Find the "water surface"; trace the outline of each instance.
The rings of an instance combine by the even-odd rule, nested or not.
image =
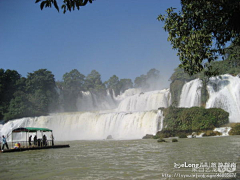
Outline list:
[[[226,162],[237,163],[237,170],[239,174],[240,158],[240,136],[231,136],[227,137],[215,137],[188,139],[179,139],[179,142],[174,143],[170,142],[164,143],[159,143],[155,140],[113,140],[91,141],[80,141],[58,142],[64,144],[70,144],[70,148],[54,149],[40,150],[9,153],[4,153],[0,154],[0,179],[67,179],[82,179],[86,180],[91,179],[184,179],[175,177],[168,178],[164,175],[174,175],[175,173],[186,174],[192,174],[192,168],[184,168],[178,169],[174,168],[174,163],[183,163],[194,164],[203,162],[212,163]]]

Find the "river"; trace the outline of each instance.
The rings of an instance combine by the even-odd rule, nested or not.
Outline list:
[[[40,150],[0,154],[0,179],[53,179],[106,179],[165,179],[202,179],[200,178],[183,178],[184,175],[201,174],[208,174],[206,167],[203,173],[199,172],[193,172],[193,169],[189,167],[193,164],[209,163],[226,163],[237,164],[237,168],[234,172],[239,178],[240,152],[240,136],[230,136],[226,137],[214,137],[187,139],[179,139],[179,142],[173,143],[169,140],[165,143],[158,143],[157,140],[110,140],[88,141],[79,141],[57,142],[55,144],[70,144],[70,148]],[[175,168],[180,165],[185,163],[185,167],[179,168]],[[216,174],[211,172],[209,174]]]

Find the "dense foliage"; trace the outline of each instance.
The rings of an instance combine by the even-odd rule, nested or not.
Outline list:
[[[11,99],[15,98],[14,97],[14,92],[17,91],[18,87],[18,81],[19,81],[21,76],[20,75],[17,71],[12,70],[8,70],[0,69],[0,119],[2,119],[4,115],[4,113],[8,112],[8,109]]]
[[[201,72],[204,68],[210,71],[208,74],[209,77],[215,73],[211,70],[211,66],[210,62],[217,60],[219,55],[223,57],[226,53],[225,48],[226,43],[230,41],[239,46],[240,44],[240,27],[239,22],[240,8],[240,4],[239,0],[200,0],[196,1],[188,0],[181,0],[182,8],[178,13],[174,12],[174,8],[170,8],[166,10],[167,14],[165,15],[159,15],[158,20],[165,22],[164,28],[169,34],[168,41],[171,42],[173,49],[177,49],[178,51],[177,55],[179,56],[181,62],[180,67],[184,69],[188,74],[192,75]]]
[[[27,78],[23,78],[15,71],[9,70],[5,71],[4,76],[0,77],[1,85],[5,85],[3,84],[4,79],[9,79],[5,83],[7,84],[6,88],[1,93],[1,97],[9,97],[6,103],[0,105],[4,109],[1,113],[1,118],[4,118],[6,120],[23,117],[28,116],[35,116],[44,115],[53,110],[54,107],[56,107],[56,103],[58,96],[56,90],[54,75],[49,71],[45,69],[41,69],[39,70],[28,74]],[[4,72],[2,68],[0,72]],[[13,73],[7,73],[11,71]]]
[[[215,108],[206,109],[201,107],[183,108],[175,108],[171,106],[171,107],[164,109],[164,117],[165,115],[164,124],[165,130],[174,131],[176,130],[181,131],[198,131],[202,130],[213,129],[220,126],[224,124],[227,124],[228,122],[229,113],[221,109]]]
[[[45,69],[40,69],[28,74],[26,78],[21,76],[17,71],[0,69],[0,119],[9,120],[24,117],[28,117],[46,115],[51,112],[60,111],[70,112],[77,111],[77,103],[78,97],[81,97],[83,91],[89,91],[99,96],[105,96],[108,88],[113,95],[118,95],[128,89],[133,87],[132,79],[120,79],[115,75],[109,78],[109,80],[103,83],[101,79],[100,73],[95,70],[93,70],[86,76],[82,74],[76,69],[71,70],[63,75],[63,81],[56,82],[53,73]],[[146,76],[150,78],[155,77],[157,72],[159,75],[159,71],[155,69],[151,69]]]

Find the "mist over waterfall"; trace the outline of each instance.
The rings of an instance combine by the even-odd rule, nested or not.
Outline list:
[[[10,121],[0,127],[0,135],[8,135],[14,129],[20,127],[43,127],[52,129],[56,140],[93,140],[106,139],[110,134],[115,139],[140,139],[147,134],[153,134],[163,129],[163,114],[161,110],[158,110],[159,107],[169,107],[171,103],[171,95],[169,89],[157,90],[144,92],[140,89],[133,89],[135,88],[127,90],[123,93],[115,97],[114,93],[106,92],[104,96],[98,96],[89,92],[82,92],[82,96],[77,98],[77,107],[79,112],[71,113],[58,113],[47,116],[24,118]],[[210,78],[207,87],[209,98],[206,104],[206,108],[221,108],[228,112],[230,122],[240,122],[240,78],[229,75],[222,75],[222,76]],[[181,107],[186,107],[201,106],[201,97],[202,81],[198,79],[186,83],[182,88],[179,105]]]
[[[143,93],[140,89],[130,89],[117,97],[113,96],[108,92],[106,97],[98,97],[88,92],[84,92],[82,97],[78,98],[77,105],[80,111],[84,111],[86,112],[66,113],[58,113],[47,116],[44,116],[32,118],[24,118],[10,121],[3,126],[0,132],[5,135],[10,134],[11,130],[20,127],[43,127],[52,129],[56,140],[93,140],[106,139],[110,134],[115,139],[140,139],[147,134],[154,134],[163,128],[163,115],[159,107],[167,107],[170,102],[170,93],[168,89],[157,91],[152,91]],[[102,111],[88,111],[89,109],[94,110],[99,109]],[[22,137],[23,140],[26,137]]]
[[[209,95],[209,98],[206,104],[206,108],[216,107],[217,108],[221,108],[228,112],[229,112],[229,121],[232,122],[240,122],[240,78],[238,77],[234,77],[230,75],[223,75],[219,77],[211,77],[207,87]]]
[[[93,111],[104,110],[115,109],[117,106],[117,102],[115,101],[114,92],[113,93],[113,97],[110,93],[108,89],[105,96],[103,96],[97,95],[88,91],[86,92],[81,91],[81,97],[78,97],[76,105],[79,112],[80,111]]]
[[[170,93],[169,89],[165,89],[163,90],[146,92],[142,92],[128,97],[121,101],[117,109],[119,111],[145,111],[152,110],[156,109],[160,107],[168,107],[170,104],[171,99],[170,98]]]
[[[201,95],[202,81],[200,79],[196,79],[186,83],[185,84],[182,89],[182,94],[181,92],[179,107],[183,107],[187,108],[196,106],[200,106],[201,104]]]
[[[59,114],[48,116],[44,116],[36,118],[23,118],[15,121],[11,121],[6,124],[2,129],[2,134],[8,134],[9,129],[14,129],[20,126],[25,127],[44,127],[52,129],[54,133],[56,140],[89,140],[94,139],[98,140],[105,139],[109,134],[115,139],[137,139],[141,138],[148,133],[154,134],[158,129],[159,122],[161,117],[154,111],[150,111],[148,112],[141,112],[129,113],[125,112],[113,113],[95,113],[91,112],[75,113],[69,113]]]

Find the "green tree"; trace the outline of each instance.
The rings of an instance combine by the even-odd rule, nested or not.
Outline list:
[[[159,79],[160,75],[160,73],[157,69],[153,68],[154,69],[150,69],[147,73],[147,79],[155,79],[153,80]]]
[[[232,68],[239,68],[240,66],[240,45],[237,45],[232,43],[227,49],[226,47],[226,50],[227,58],[229,62],[229,66]]]
[[[105,84],[107,88],[107,89],[114,90],[115,94],[115,95],[119,95],[120,93],[120,87],[119,78],[115,75],[113,75],[109,80],[105,82]]]
[[[42,115],[46,114],[51,110],[56,110],[54,109],[50,109],[48,108],[53,107],[57,108],[58,102],[58,95],[56,89],[55,80],[54,76],[51,71],[49,71],[45,69],[39,69],[39,70],[32,73],[28,73],[28,75],[26,81],[26,92],[29,96],[29,101],[34,105],[34,109],[36,113],[36,115]]]
[[[140,77],[136,77],[134,81],[134,87],[137,88],[144,88],[148,85],[146,85],[147,77],[146,75],[141,75]]]
[[[158,15],[158,20],[165,22],[164,28],[169,34],[168,39],[171,43],[173,48],[178,50],[177,54],[179,57],[181,62],[180,67],[182,68],[191,75],[203,71],[204,68],[210,72],[211,68],[210,62],[215,61],[219,55],[224,55],[225,53],[224,49],[227,42],[231,41],[235,44],[239,45],[240,41],[239,35],[240,29],[239,19],[240,11],[240,4],[239,0],[200,0],[196,1],[188,0],[181,0],[182,8],[178,13],[174,12],[174,8],[167,9],[167,15]],[[212,73],[207,73],[208,77],[212,75]]]
[[[79,10],[81,6],[85,6],[88,3],[93,3],[91,2],[95,0],[62,0],[62,3],[61,8],[63,11],[63,13],[67,13],[65,12],[75,10],[75,8]],[[57,0],[36,0],[35,3],[40,3],[40,7],[42,11],[43,8],[50,7],[50,9],[53,5],[57,10],[59,13],[59,6]]]
[[[74,93],[83,90],[84,86],[83,88],[85,80],[85,76],[78,71],[77,69],[74,69],[68,73],[65,73],[63,76],[64,84],[64,88],[68,89],[69,91]]]
[[[131,79],[120,79],[119,83],[120,85],[120,92],[123,92],[128,89],[133,88],[133,83]]]
[[[35,111],[34,106],[28,99],[28,95],[22,91],[18,91],[14,93],[14,97],[10,102],[10,104],[8,108],[8,112],[4,114],[4,117],[5,121],[12,119],[15,119],[25,117],[34,116],[36,115]],[[40,113],[39,115],[41,115]]]
[[[17,83],[21,76],[17,71],[13,70],[9,70],[9,69],[5,71],[4,69],[0,69],[0,119],[2,119],[4,115],[4,113],[6,113],[8,112],[8,108],[11,100],[14,96],[14,93],[17,91],[18,87]]]
[[[90,74],[86,77],[84,87],[85,85],[85,89],[92,92],[102,92],[106,90],[106,88],[104,84],[103,84],[101,80],[101,76],[100,73],[95,70],[92,70]]]
[[[84,90],[84,88],[85,76],[78,71],[77,69],[74,69],[68,73],[65,73],[63,76],[63,81],[64,79],[62,86],[63,86],[62,90],[63,94],[63,101],[64,109],[67,111],[76,111],[77,109],[76,105],[78,96],[80,95],[80,92]]]

